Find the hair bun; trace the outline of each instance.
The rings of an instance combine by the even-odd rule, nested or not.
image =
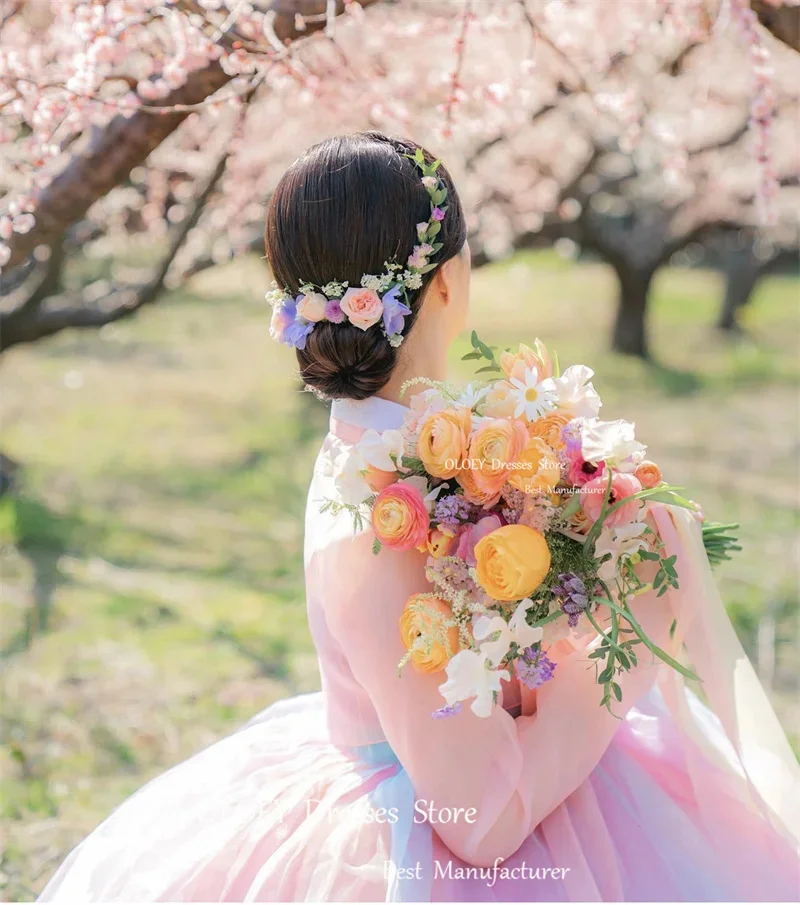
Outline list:
[[[333,324],[323,322],[308,336],[305,349],[297,351],[300,374],[306,385],[319,396],[325,399],[345,398],[358,400],[367,398],[375,394],[386,385],[396,364],[398,350],[388,343],[382,333],[376,330],[363,331],[351,324]]]

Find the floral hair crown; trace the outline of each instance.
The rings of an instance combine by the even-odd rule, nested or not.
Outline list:
[[[337,324],[347,321],[365,331],[382,321],[382,332],[394,348],[402,343],[406,316],[411,314],[411,293],[421,288],[423,276],[438,265],[428,259],[442,248],[442,244],[434,241],[440,231],[447,209],[444,205],[448,191],[436,172],[441,162],[426,163],[422,150],[418,148],[413,155],[406,155],[421,172],[423,184],[428,192],[431,208],[429,219],[416,225],[418,243],[404,265],[396,262],[385,262],[383,274],[378,275],[364,274],[359,287],[350,287],[346,281],[331,281],[321,286],[307,282],[300,284],[300,294],[294,296],[288,288],[281,289],[273,282],[273,289],[266,294],[266,299],[273,307],[270,334],[275,340],[301,350],[305,348],[307,337],[319,322],[326,321]]]

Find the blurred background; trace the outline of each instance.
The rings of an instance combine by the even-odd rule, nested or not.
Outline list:
[[[280,174],[305,147],[332,133],[374,128],[415,138],[445,158],[468,208],[474,266],[472,324],[487,342],[503,346],[540,336],[567,363],[593,366],[606,417],[631,419],[668,481],[685,487],[713,520],[740,521],[744,551],[717,570],[729,613],[794,745],[800,742],[798,471],[800,124],[800,5],[756,0],[360,0],[164,0],[5,0],[0,5],[0,352],[2,373],[0,463],[2,722],[0,793],[5,838],[0,877],[5,900],[32,900],[68,850],[141,783],[232,730],[275,699],[318,688],[317,666],[304,617],[302,519],[311,464],[327,427],[327,407],[299,389],[293,352],[269,341],[262,234],[265,205]],[[452,352],[453,377],[469,377],[466,336]]]

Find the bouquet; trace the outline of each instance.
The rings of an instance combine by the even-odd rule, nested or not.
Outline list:
[[[707,524],[698,505],[663,480],[659,466],[645,457],[646,447],[636,439],[632,422],[599,420],[601,400],[592,383],[593,370],[578,364],[561,372],[541,341],[499,354],[472,333],[472,350],[464,358],[483,361],[479,372],[497,375],[462,389],[419,379],[410,384],[431,384],[413,395],[401,430],[367,431],[335,473],[338,498],[323,501],[323,510],[351,512],[357,531],[370,519],[375,538],[373,551],[418,549],[428,553],[426,575],[433,589],[410,597],[399,622],[406,653],[397,667],[447,674],[440,688],[445,704],[433,717],[453,716],[468,701],[474,714],[486,718],[497,703],[501,682],[513,674],[528,687],[535,688],[552,679],[557,665],[548,657],[548,644],[568,635],[593,634],[600,640],[590,654],[606,708],[623,698],[618,676],[636,665],[640,644],[688,678],[694,674],[647,638],[629,606],[636,596],[651,590],[660,595],[679,585],[675,556],[665,556],[661,540],[647,519],[648,506],[655,502],[689,508],[702,524],[706,550],[712,564],[726,558],[736,546],[732,525]],[[636,567],[645,560],[654,563],[651,580],[644,582]]]

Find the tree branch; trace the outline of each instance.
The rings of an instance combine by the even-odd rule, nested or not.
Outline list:
[[[141,164],[189,115],[185,109],[157,114],[142,108],[129,118],[120,115],[113,118],[84,151],[75,155],[63,170],[40,194],[33,212],[36,222],[27,234],[14,233],[8,243],[12,255],[6,265],[10,268],[25,260],[38,245],[54,245],[70,225],[81,218],[92,205],[128,177],[132,169]],[[279,42],[285,45],[325,27],[325,16],[319,22],[314,17],[325,13],[326,0],[272,0],[269,6],[273,31]],[[191,107],[207,99],[232,79],[215,61],[204,69],[191,73],[185,83],[155,105],[161,107]],[[336,0],[336,12],[344,10],[344,0]],[[377,0],[359,0],[361,7],[373,4]],[[303,31],[297,30],[298,21],[303,24]]]
[[[791,48],[796,52],[800,52],[800,6],[786,6],[776,7],[765,0],[751,0],[751,7],[756,14],[762,26],[772,34],[777,39]]]
[[[40,305],[43,296],[41,285],[37,286],[33,297],[11,311],[0,312],[0,353],[16,345],[41,339],[69,328],[81,328],[98,327],[130,316],[142,307],[155,301],[160,294],[171,265],[189,233],[197,224],[204,208],[224,172],[230,152],[226,150],[221,155],[205,186],[195,200],[191,212],[178,226],[167,250],[147,282],[138,287],[117,288],[96,302],[88,304],[80,299],[58,304],[58,298],[50,299],[50,305]]]

